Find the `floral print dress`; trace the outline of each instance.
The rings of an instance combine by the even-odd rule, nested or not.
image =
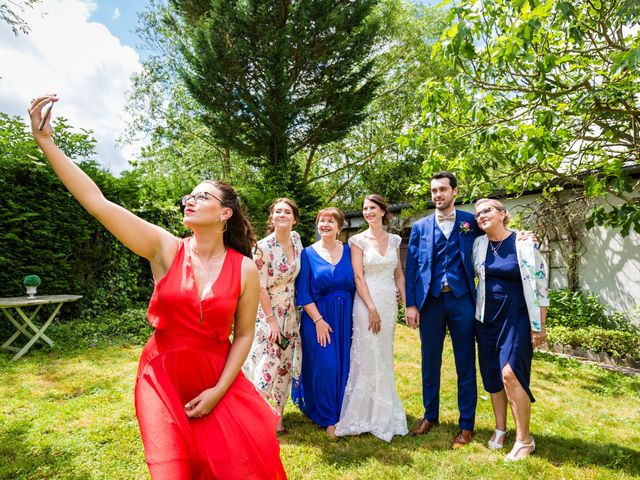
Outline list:
[[[294,256],[291,265],[282,247],[273,233],[259,241],[253,258],[259,270],[261,288],[265,288],[269,294],[273,313],[280,327],[281,332],[290,342],[286,349],[282,350],[278,345],[269,341],[269,328],[265,312],[260,304],[256,320],[255,334],[250,353],[243,367],[243,371],[256,388],[280,408],[287,402],[292,376],[298,378],[300,374],[301,358],[301,349],[299,333],[299,318],[295,303],[295,281],[300,269],[300,259],[302,244],[298,232],[290,232]]]

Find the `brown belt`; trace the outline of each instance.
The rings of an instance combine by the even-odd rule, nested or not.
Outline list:
[[[444,293],[448,293],[452,291],[451,287],[448,285],[446,285],[442,287],[441,292]]]

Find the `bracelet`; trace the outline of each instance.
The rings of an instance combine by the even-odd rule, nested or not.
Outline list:
[[[275,314],[273,313],[266,315],[266,318],[269,319],[271,317],[275,318]]]
[[[314,320],[312,320],[314,324],[317,324],[318,321],[323,320],[323,316],[321,315]]]

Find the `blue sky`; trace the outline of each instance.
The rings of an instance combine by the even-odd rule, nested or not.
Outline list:
[[[133,159],[142,143],[124,146],[117,143],[128,121],[125,108],[132,75],[141,70],[141,57],[135,49],[137,43],[134,32],[137,22],[137,13],[147,5],[147,1],[81,0],[42,0],[32,9],[26,9],[22,15],[30,28],[30,34],[14,35],[8,25],[0,21],[0,111],[27,119],[26,108],[31,98],[43,93],[58,93],[60,100],[53,109],[53,117],[65,116],[73,127],[92,130],[97,141],[96,159],[116,174],[127,167],[129,159]]]
[[[122,1],[110,0],[101,0],[97,2],[97,8],[90,14],[89,20],[104,24],[112,34],[120,39],[123,44],[131,47],[139,51],[140,42],[135,34],[135,30],[138,23],[138,13],[144,10],[149,3],[144,0],[126,0]]]
[[[90,20],[104,24],[112,34],[119,38],[122,43],[136,49],[143,59],[146,53],[140,49],[140,40],[135,36],[135,31],[138,21],[138,13],[144,10],[149,2],[145,0],[101,0],[98,1],[96,10],[91,13]],[[433,6],[438,5],[443,0],[415,0],[415,2]]]

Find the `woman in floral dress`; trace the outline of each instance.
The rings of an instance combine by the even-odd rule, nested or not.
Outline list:
[[[282,416],[289,393],[292,377],[299,377],[301,361],[301,352],[299,332],[299,323],[295,302],[295,280],[300,268],[300,256],[302,249],[300,237],[292,228],[299,222],[299,211],[295,202],[287,198],[278,198],[271,204],[268,228],[273,232],[258,242],[254,255],[254,260],[258,268],[260,277],[260,305],[256,321],[255,336],[249,356],[243,367],[244,373],[264,397],[274,402],[280,416],[276,431],[285,431]]]

